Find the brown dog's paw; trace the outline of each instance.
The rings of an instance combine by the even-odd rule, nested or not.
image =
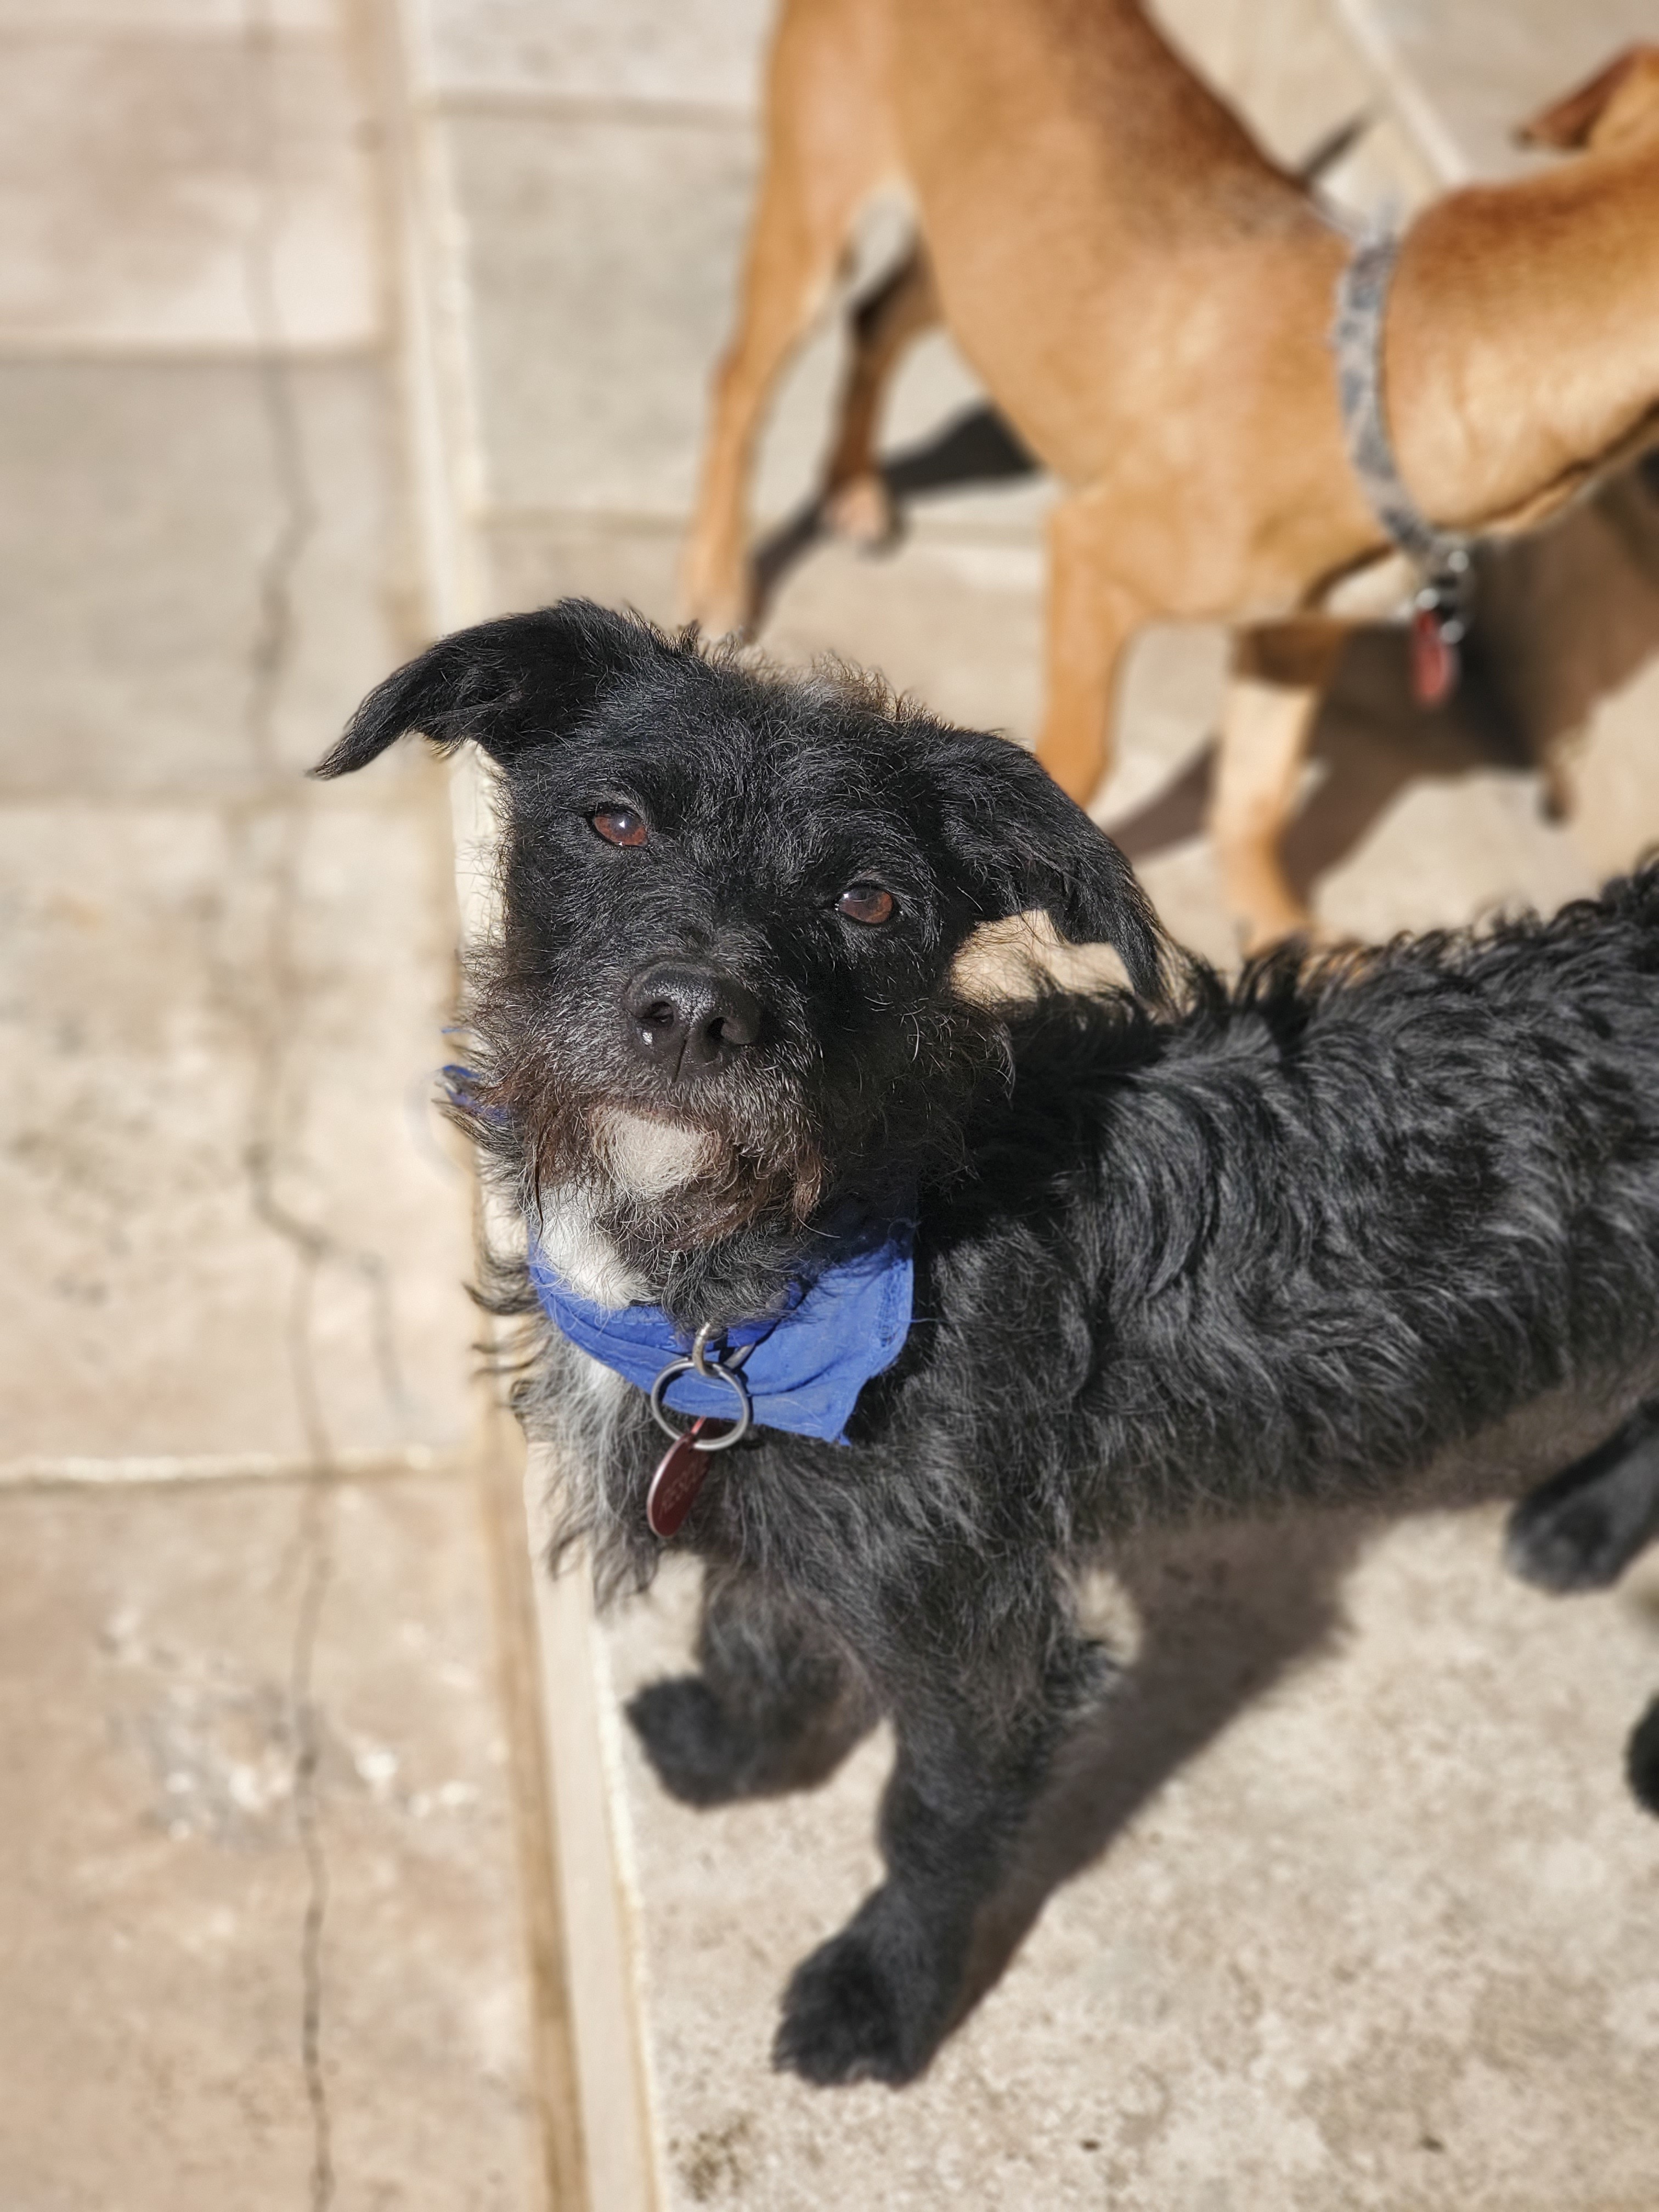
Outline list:
[[[852,478],[829,493],[824,502],[824,522],[834,534],[868,553],[890,550],[902,535],[898,509],[885,483],[878,474],[872,473]]]

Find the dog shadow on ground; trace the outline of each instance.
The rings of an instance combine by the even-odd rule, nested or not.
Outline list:
[[[1540,808],[1558,818],[1571,811],[1573,756],[1600,702],[1627,683],[1659,650],[1659,453],[1604,484],[1545,532],[1480,550],[1476,621],[1458,694],[1441,709],[1424,711],[1411,698],[1404,629],[1376,624],[1355,630],[1313,732],[1314,788],[1284,840],[1285,869],[1299,896],[1354,850],[1405,788],[1419,781],[1454,781],[1486,769],[1537,778]],[[983,405],[957,414],[933,435],[888,458],[881,467],[899,524],[916,501],[1035,476],[1039,467],[998,412]],[[1130,813],[1107,826],[1133,863],[1204,834],[1218,750],[1213,738],[1184,762],[1171,780]],[[758,627],[790,573],[828,536],[820,501],[811,499],[782,522],[757,547],[755,621]]]
[[[897,526],[894,544],[902,536],[903,519],[913,501],[930,496],[1019,480],[1040,474],[1039,466],[1000,416],[990,407],[975,407],[956,415],[934,434],[882,461],[881,473],[891,501]],[[805,501],[757,544],[753,562],[753,625],[758,629],[791,572],[830,535],[821,501],[816,495]]]
[[[1352,854],[1407,786],[1424,781],[1453,781],[1489,769],[1535,781],[1540,810],[1554,820],[1571,815],[1577,755],[1597,708],[1659,653],[1659,454],[1619,476],[1538,535],[1480,549],[1474,626],[1458,692],[1440,709],[1423,710],[1411,696],[1407,635],[1400,625],[1369,625],[1354,630],[1312,732],[1313,788],[1284,836],[1285,872],[1299,896],[1308,901],[1316,880]],[[1107,825],[1132,863],[1204,833],[1218,750],[1212,738],[1138,808]]]
[[[1407,786],[1426,781],[1449,782],[1489,769],[1535,781],[1540,810],[1554,820],[1571,816],[1578,753],[1597,708],[1659,653],[1659,468],[1643,466],[1617,478],[1545,533],[1481,552],[1474,628],[1459,690],[1443,708],[1425,711],[1411,697],[1407,633],[1398,625],[1370,625],[1354,630],[1316,724],[1310,748],[1315,785],[1285,835],[1282,850],[1288,878],[1304,901],[1317,880],[1352,853]],[[1218,750],[1212,738],[1139,807],[1106,826],[1135,864],[1204,832]]]
[[[1115,1562],[1115,1582],[1138,1623],[1138,1647],[1109,1698],[1065,1747],[1057,1771],[1025,1830],[1014,1868],[980,1915],[957,2021],[973,2010],[1000,1979],[1054,1891],[1097,1860],[1169,1778],[1289,1672],[1329,1648],[1345,1623],[1340,1589],[1367,1542],[1384,1524],[1371,1515],[1329,1512],[1144,1538]]]
[[[1300,898],[1307,899],[1316,881],[1355,850],[1404,789],[1420,781],[1455,781],[1486,768],[1520,775],[1532,772],[1534,762],[1525,737],[1479,657],[1473,658],[1455,699],[1437,710],[1423,710],[1412,699],[1404,630],[1376,624],[1357,630],[1350,640],[1312,734],[1313,788],[1285,834],[1282,849],[1287,875]],[[1218,748],[1213,737],[1187,759],[1169,781],[1129,813],[1108,823],[1109,831],[1131,861],[1137,865],[1205,832]]]
[[[1620,1425],[1659,1381],[1658,1367],[1601,1403],[1571,1389],[1535,1401],[1473,1443],[1455,1449],[1389,1506],[1296,1510],[1258,1521],[1196,1523],[1148,1532],[1113,1550],[1107,1605],[1103,1609],[1085,1584],[1079,1616],[1122,1668],[1106,1695],[1063,1747],[1053,1776],[1023,1831],[1011,1871],[980,1913],[954,2027],[972,2012],[1005,1972],[1054,1892],[1098,1861],[1171,1777],[1298,1668],[1331,1651],[1348,1626],[1344,1589],[1370,1545],[1415,1513],[1506,1504],[1574,1462]],[[1631,1739],[1631,1781],[1639,1797],[1659,1813],[1659,1698]],[[1502,1571],[1496,1540],[1491,1571]]]

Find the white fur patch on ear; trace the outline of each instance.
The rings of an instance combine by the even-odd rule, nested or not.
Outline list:
[[[611,1110],[604,1115],[599,1133],[605,1162],[615,1181],[639,1198],[659,1197],[686,1184],[711,1164],[716,1141],[708,1133],[677,1123]]]
[[[952,984],[961,996],[982,1005],[1031,996],[1044,981],[1068,990],[1085,991],[1127,987],[1127,975],[1116,952],[1110,946],[1077,946],[1061,941],[1048,913],[1036,909],[980,925],[972,932],[957,955],[951,971]]]

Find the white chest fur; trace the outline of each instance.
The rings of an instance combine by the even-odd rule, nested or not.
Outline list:
[[[605,1193],[586,1183],[549,1186],[542,1194],[539,1245],[546,1262],[576,1293],[599,1305],[618,1307],[650,1299],[650,1287],[619,1253],[605,1224]],[[660,1198],[692,1179],[708,1164],[712,1141],[706,1133],[681,1125],[613,1110],[605,1115],[599,1128],[599,1149],[613,1191],[635,1201]]]

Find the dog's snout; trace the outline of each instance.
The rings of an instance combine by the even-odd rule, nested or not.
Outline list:
[[[659,962],[635,975],[623,996],[639,1048],[673,1079],[704,1072],[728,1062],[736,1053],[755,1044],[761,1032],[763,1009],[755,994],[734,977],[714,969],[673,962]]]

